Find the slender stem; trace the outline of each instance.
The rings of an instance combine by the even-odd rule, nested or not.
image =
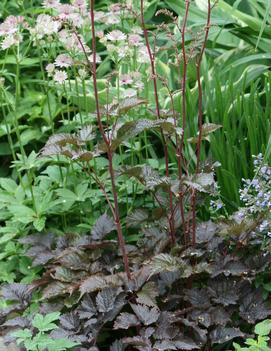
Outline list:
[[[151,49],[148,36],[148,32],[145,25],[144,14],[144,0],[141,0],[141,22],[143,30],[146,45],[149,57],[151,68],[152,77],[154,88],[154,94],[156,109],[156,115],[159,120],[161,117],[159,103],[158,91],[157,86],[157,81],[155,65],[154,56]],[[170,235],[173,244],[175,241],[175,234],[174,213],[173,198],[171,190],[169,188],[169,202],[170,212],[169,221]],[[161,133],[164,152],[165,160],[166,172],[166,176],[169,177],[169,157],[168,153],[167,140],[161,127]]]
[[[181,136],[181,140],[178,148],[177,149],[177,154],[179,158],[178,165],[179,175],[180,187],[179,200],[179,204],[182,220],[184,240],[185,246],[189,240],[189,232],[188,232],[184,215],[183,191],[182,186],[182,175],[181,158],[185,160],[183,153],[184,141],[186,125],[187,116],[186,97],[186,88],[188,60],[187,57],[185,41],[185,36],[187,24],[190,5],[190,0],[186,0],[185,5],[185,13],[182,25],[181,31],[182,45],[181,43],[182,50],[183,66],[182,89],[182,126],[183,132]]]
[[[95,100],[96,108],[97,121],[100,132],[105,143],[107,147],[107,153],[109,164],[109,170],[111,181],[111,185],[114,201],[114,218],[117,230],[119,244],[122,254],[125,271],[129,280],[131,279],[131,273],[130,271],[128,257],[125,246],[125,242],[121,225],[120,221],[119,204],[117,191],[116,187],[115,174],[113,164],[113,154],[114,152],[111,147],[110,141],[107,137],[102,123],[99,102],[97,82],[96,63],[97,56],[96,47],[96,39],[94,17],[94,0],[90,0],[90,13],[91,21],[92,43],[93,64],[92,66],[93,84]]]
[[[197,161],[196,164],[196,174],[200,173],[199,172],[200,160],[200,155],[202,139],[203,114],[203,95],[201,79],[201,66],[203,55],[205,51],[207,43],[211,22],[211,11],[212,9],[211,4],[211,0],[208,0],[207,23],[206,23],[204,39],[202,45],[200,53],[196,61],[196,72],[198,88],[198,128],[199,132],[196,150]],[[196,190],[194,189],[192,193],[191,199],[192,209],[192,244],[195,245],[196,241]]]

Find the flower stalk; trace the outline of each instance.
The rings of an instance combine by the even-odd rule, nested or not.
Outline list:
[[[124,268],[128,279],[131,280],[131,272],[130,272],[128,256],[126,251],[125,244],[120,218],[119,206],[118,195],[116,185],[115,174],[113,164],[113,156],[114,152],[111,146],[110,138],[107,136],[103,126],[99,104],[99,100],[97,82],[97,74],[96,67],[97,59],[96,42],[96,38],[94,16],[94,0],[90,0],[90,12],[91,22],[92,44],[92,53],[93,57],[92,70],[93,85],[96,108],[97,123],[104,142],[107,148],[107,154],[109,165],[109,172],[111,180],[111,188],[114,200],[114,219],[116,226],[118,236],[118,240],[123,259]]]

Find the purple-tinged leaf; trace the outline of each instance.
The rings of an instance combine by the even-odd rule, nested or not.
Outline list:
[[[80,286],[80,290],[82,294],[87,293],[88,293],[100,290],[110,287],[120,287],[124,285],[127,280],[126,274],[122,272],[121,273],[117,273],[112,275],[105,276],[99,275],[94,275],[87,279],[82,282]]]
[[[117,228],[112,218],[107,215],[105,212],[103,215],[98,218],[93,227],[91,233],[93,240],[102,240],[105,236]]]
[[[156,322],[158,319],[160,315],[160,312],[158,308],[156,307],[150,308],[147,306],[131,304],[131,306],[133,310],[137,316],[140,321],[146,326],[148,326]]]
[[[210,337],[212,344],[222,344],[230,341],[233,339],[240,337],[244,337],[244,334],[237,328],[228,328],[220,326],[218,327],[210,333]]]
[[[271,314],[271,310],[266,301],[264,301],[260,291],[258,291],[248,290],[239,307],[240,315],[246,321],[251,324],[255,324],[259,320],[263,320],[270,316]]]
[[[130,313],[122,312],[117,318],[114,324],[114,329],[129,329],[130,327],[134,327],[141,324],[140,323],[140,322],[136,316]]]
[[[109,287],[104,289],[97,294],[96,301],[97,308],[99,312],[103,313],[108,312],[114,308],[115,301],[117,296],[119,292],[119,290]]]
[[[23,304],[27,304],[31,299],[32,294],[30,290],[30,286],[25,284],[17,283],[13,283],[5,285],[4,285],[1,292],[2,297],[6,300],[9,300]]]
[[[117,340],[113,342],[113,343],[110,347],[110,351],[124,351],[125,349],[125,348],[122,341],[121,340]]]
[[[236,304],[239,298],[239,286],[236,280],[224,278],[224,279],[211,280],[208,285],[208,290],[211,297],[212,301],[218,304],[220,304],[224,306],[227,306]]]

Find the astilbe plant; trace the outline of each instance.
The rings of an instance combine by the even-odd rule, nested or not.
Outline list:
[[[119,244],[121,248],[125,270],[128,277],[130,273],[120,216],[119,201],[115,170],[113,164],[114,154],[123,143],[147,130],[156,131],[160,134],[163,147],[165,163],[165,177],[161,177],[149,168],[143,165],[141,173],[138,167],[121,173],[134,176],[146,185],[150,178],[155,178],[150,189],[157,204],[163,208],[162,202],[166,201],[165,214],[169,235],[173,245],[176,240],[176,233],[182,223],[184,241],[189,244],[190,238],[193,245],[195,244],[196,216],[196,191],[209,192],[214,184],[213,174],[202,173],[200,166],[200,147],[203,137],[216,129],[203,124],[202,91],[200,77],[200,68],[208,37],[211,17],[211,4],[208,0],[207,20],[202,43],[195,55],[199,101],[199,109],[198,121],[199,131],[196,144],[196,157],[195,174],[191,175],[183,152],[186,117],[185,95],[187,62],[188,59],[184,42],[189,8],[188,0],[183,27],[178,27],[182,37],[182,54],[185,61],[182,82],[182,117],[180,123],[176,115],[176,111],[172,111],[173,118],[164,118],[161,111],[158,93],[158,83],[159,77],[156,72],[156,51],[152,50],[144,18],[144,4],[141,0],[139,12],[130,5],[115,4],[110,7],[116,26],[120,25],[121,20],[135,21],[139,16],[139,25],[133,27],[131,34],[127,34],[118,28],[106,33],[96,30],[97,23],[112,24],[104,13],[94,11],[94,3],[90,1],[90,15],[85,7],[74,2],[70,5],[64,5],[58,2],[44,3],[55,15],[42,15],[38,17],[36,26],[30,31],[37,43],[49,35],[56,35],[57,39],[67,52],[57,56],[54,62],[47,65],[46,69],[49,75],[53,77],[54,82],[63,86],[64,93],[68,89],[67,82],[69,74],[74,74],[67,71],[73,66],[81,67],[77,74],[82,77],[82,68],[85,75],[91,74],[94,100],[96,121],[101,140],[94,151],[90,152],[83,148],[83,144],[73,135],[62,134],[52,136],[42,151],[43,156],[62,155],[68,156],[74,161],[83,161],[83,169],[88,172],[97,182],[107,201],[116,225]],[[136,67],[138,62],[150,67],[150,78],[153,82],[155,109],[155,120],[146,119],[126,122],[122,115],[126,113],[131,109],[148,102],[138,96],[143,87],[140,81],[141,74],[138,70],[125,74],[120,74],[121,64],[124,68],[130,62]],[[102,106],[97,77],[97,64],[102,63],[97,51],[96,36],[107,49],[117,69],[115,81],[118,101]],[[111,180],[111,190],[113,202],[109,198],[107,189],[93,168],[89,168],[88,161],[103,153],[107,154],[109,176]],[[178,167],[178,179],[173,178],[170,170],[169,149],[170,144],[175,150]],[[87,44],[89,34],[83,28],[90,23],[92,37],[91,50]],[[130,88],[122,90],[121,85],[127,85],[135,82],[136,89]],[[48,22],[47,28],[51,28],[51,33],[44,29],[44,21]],[[158,188],[162,188],[165,199],[157,192]],[[110,85],[107,89],[107,99],[110,98]],[[80,133],[85,133],[86,126]],[[131,20],[131,14],[136,18]],[[189,201],[191,205],[189,210]]]

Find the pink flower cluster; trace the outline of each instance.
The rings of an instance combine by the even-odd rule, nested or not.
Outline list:
[[[116,29],[106,34],[102,32],[98,32],[98,36],[102,44],[105,45],[109,53],[111,54],[119,60],[130,57],[134,57],[135,52],[135,48],[137,52],[137,61],[140,63],[149,63],[149,57],[144,41],[142,30],[138,27],[133,27],[131,33],[126,34],[120,30]]]
[[[2,38],[1,46],[2,50],[8,49],[9,48],[13,46],[19,45],[23,38],[21,32],[21,28],[27,27],[24,17],[20,16],[8,16],[3,23],[0,24],[0,38]]]
[[[43,3],[43,7],[46,8],[53,10],[55,16],[57,16],[60,21],[64,21],[69,22],[75,27],[78,28],[82,27],[85,21],[85,18],[89,18],[89,15],[86,0],[72,0],[70,4],[63,4],[58,0],[44,0]]]
[[[74,62],[73,61],[73,60],[69,55],[65,54],[61,54],[56,57],[56,58],[54,63],[51,63],[46,66],[46,70],[49,76],[52,76],[54,81],[60,84],[62,84],[66,81],[68,77],[67,73],[63,70],[57,69],[58,68],[68,68],[72,66]]]

